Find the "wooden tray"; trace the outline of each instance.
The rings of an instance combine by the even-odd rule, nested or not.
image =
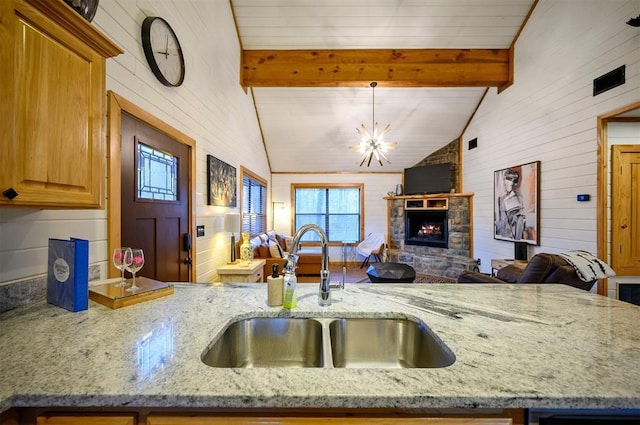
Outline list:
[[[124,307],[168,295],[173,294],[174,290],[173,286],[165,282],[158,281],[144,277],[136,277],[136,285],[142,288],[133,292],[125,290],[130,286],[131,279],[126,279],[128,285],[124,287],[117,287],[116,285],[120,280],[120,278],[114,279],[110,279],[104,283],[90,286],[89,289],[89,299],[113,309]]]

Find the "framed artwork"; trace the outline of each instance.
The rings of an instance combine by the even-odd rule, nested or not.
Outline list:
[[[540,161],[528,163],[494,171],[494,239],[524,242],[534,245],[539,245],[539,185]]]
[[[218,159],[211,155],[207,155],[207,204],[217,206],[236,207],[237,201],[236,168]]]

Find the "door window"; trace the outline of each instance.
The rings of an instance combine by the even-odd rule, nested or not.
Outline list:
[[[155,149],[145,144],[138,141],[137,146],[137,195],[138,199],[174,201],[178,200],[177,192],[178,184],[178,158],[170,154]]]

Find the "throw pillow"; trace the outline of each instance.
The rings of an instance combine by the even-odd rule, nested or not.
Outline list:
[[[260,237],[256,236],[252,238],[251,237],[250,242],[253,249],[254,247],[254,249],[260,246],[261,245],[261,241]]]
[[[287,248],[284,235],[276,234],[276,240],[284,252]]]
[[[293,237],[289,236],[284,237],[286,247],[285,251],[290,252],[291,252],[293,243]]]
[[[266,245],[262,244],[259,246],[259,250],[260,258],[268,258],[271,256],[270,253],[269,247]]]
[[[283,258],[283,254],[282,250],[280,246],[276,241],[271,241],[270,239],[269,244],[269,251],[271,255],[271,257],[276,258]]]

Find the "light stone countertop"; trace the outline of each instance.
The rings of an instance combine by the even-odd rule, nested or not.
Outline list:
[[[93,407],[116,406],[235,408],[352,408],[356,407],[385,408],[524,408],[638,408],[640,400],[640,307],[561,285],[421,284],[347,284],[345,290],[333,291],[334,304],[326,308],[317,305],[317,285],[305,284],[297,286],[298,307],[291,311],[266,306],[266,284],[191,285],[178,284],[173,295],[116,310],[91,302],[88,311],[74,313],[40,302],[0,314],[0,412],[12,407],[39,406]],[[225,369],[208,367],[199,358],[207,346],[232,321],[253,316],[310,317],[408,317],[421,320],[457,355],[453,366],[435,369],[341,369],[337,368],[271,369]]]

